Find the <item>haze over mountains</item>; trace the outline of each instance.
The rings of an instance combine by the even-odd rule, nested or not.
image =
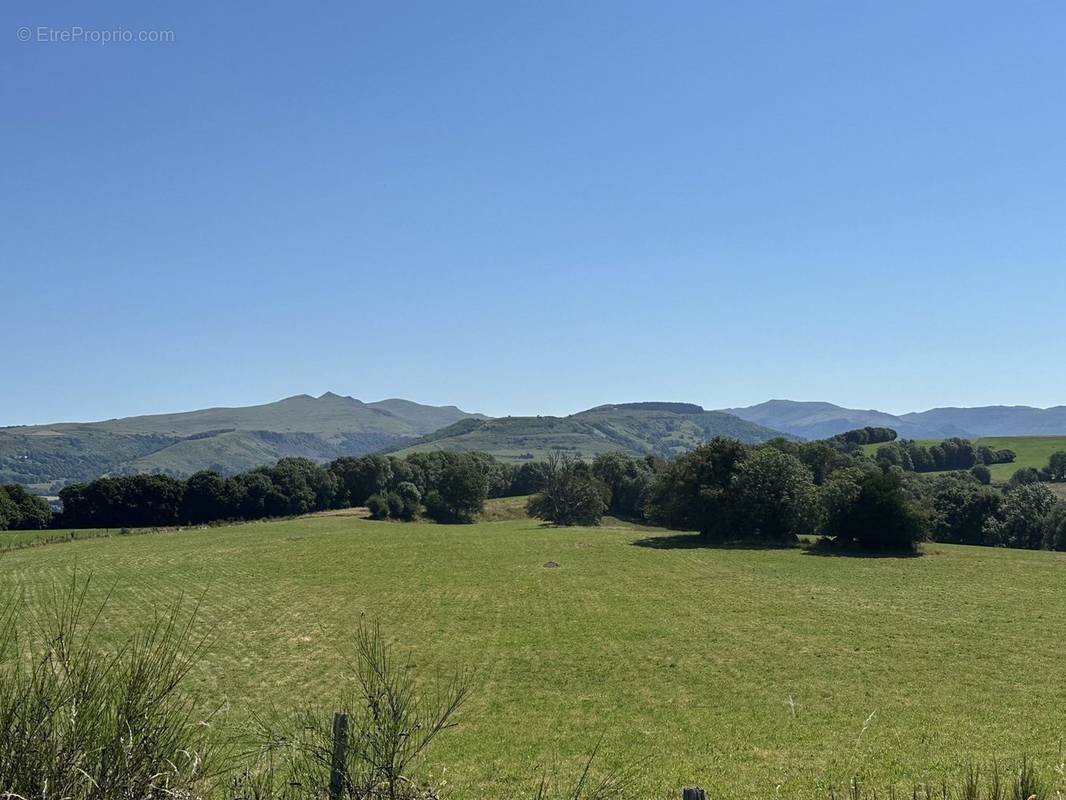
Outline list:
[[[991,436],[1066,435],[1066,406],[1043,409],[1024,407],[943,408],[901,415],[839,407],[830,403],[775,400],[749,407],[709,411],[695,404],[656,402],[604,405],[564,417],[543,416],[490,418],[451,406],[429,406],[398,398],[369,403],[328,392],[318,397],[299,395],[263,405],[142,416],[88,423],[68,423],[0,428],[0,483],[22,483],[47,492],[63,484],[109,474],[160,472],[183,477],[205,468],[229,474],[273,462],[284,456],[301,456],[323,461],[346,455],[440,449],[460,451],[481,450],[512,462],[542,457],[548,450],[561,449],[586,457],[618,449],[637,455],[676,456],[717,435],[758,443],[779,435],[814,440],[866,425],[894,428],[902,438],[927,439]]]

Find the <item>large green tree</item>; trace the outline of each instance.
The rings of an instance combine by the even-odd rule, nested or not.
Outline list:
[[[1037,483],[1012,486],[1007,492],[997,517],[988,521],[985,533],[986,544],[1015,548],[1038,549],[1044,546],[1045,532],[1045,522],[1055,505],[1055,497],[1047,487]]]
[[[762,447],[757,449],[739,463],[731,489],[734,498],[732,516],[734,523],[731,538],[778,543],[795,542],[799,535],[812,533],[818,524],[820,509],[819,498],[810,470],[795,457],[773,448]]]
[[[649,493],[647,504],[647,513],[650,519],[671,529],[698,531],[711,541],[724,541],[734,537],[736,505],[733,483],[739,465],[749,454],[749,448],[737,441],[723,438],[716,438],[671,462],[659,476]]]
[[[44,529],[52,523],[52,512],[44,498],[31,494],[18,484],[0,486],[0,530],[13,529]]]
[[[481,512],[488,495],[489,479],[485,471],[477,461],[465,454],[448,454],[444,458],[435,483],[424,499],[426,514],[431,518],[442,523],[472,523]]]
[[[925,534],[926,522],[903,490],[902,473],[898,470],[867,467],[849,469],[834,473],[823,489],[823,501],[826,516],[823,532],[834,539],[836,544],[875,550],[912,551]]]

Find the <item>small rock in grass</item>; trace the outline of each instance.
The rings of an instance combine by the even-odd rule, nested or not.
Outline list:
[[[557,568],[560,566],[557,562],[553,561],[549,561],[544,564],[544,568]]]

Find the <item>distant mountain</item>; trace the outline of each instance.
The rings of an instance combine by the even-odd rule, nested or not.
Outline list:
[[[725,410],[743,419],[790,433],[804,439],[821,439],[852,429],[867,426],[880,426],[894,428],[902,439],[937,439],[955,436],[969,438],[1000,435],[1028,436],[1033,435],[1066,435],[1066,406],[1044,409],[999,406],[971,408],[943,408],[897,416],[880,411],[850,409],[823,402],[803,402],[784,400],[773,400],[754,406]]]
[[[727,412],[746,420],[783,431],[805,439],[823,439],[848,430],[868,426],[889,427],[895,429],[900,436],[906,438],[925,438],[941,436],[940,432],[921,425],[908,423],[893,415],[878,411],[849,409],[824,402],[805,402],[785,400],[772,400],[755,406],[726,409]]]
[[[990,406],[969,408],[938,408],[927,411],[901,415],[900,420],[926,427],[952,427],[965,430],[973,436],[1015,436],[1066,435],[1066,406],[1058,406],[1046,409],[1042,409],[1025,406]]]
[[[1066,406],[1044,409],[1024,407],[942,408],[896,416],[881,411],[848,409],[828,403],[773,400],[752,407],[710,411],[688,403],[651,402],[604,405],[565,417],[511,417],[492,419],[450,406],[428,406],[397,398],[369,403],[328,392],[318,397],[299,395],[263,405],[132,417],[95,422],[0,428],[0,483],[23,483],[48,494],[67,482],[85,480],[105,474],[156,473],[184,476],[205,468],[232,474],[288,456],[303,456],[322,461],[345,455],[439,449],[462,451],[482,450],[513,462],[542,457],[550,450],[562,450],[588,457],[613,450],[672,457],[716,436],[729,436],[745,442],[760,442],[782,434],[804,439],[818,439],[863,426],[891,427],[903,438],[932,439],[951,437],[1066,435]]]
[[[328,392],[318,397],[299,395],[269,404],[246,407],[205,409],[189,412],[132,417],[91,423],[60,423],[48,425],[0,428],[0,483],[16,482],[38,486],[117,473],[154,472],[183,476],[208,468],[231,473],[272,462],[283,456],[297,455],[323,460],[345,455],[360,455],[400,444],[465,419],[484,419],[483,415],[469,414],[453,406],[435,407],[398,399],[368,403]]]
[[[676,456],[716,436],[726,436],[752,443],[765,441],[782,433],[723,412],[707,411],[697,405],[678,403],[630,403],[601,406],[566,417],[511,417],[483,420],[467,419],[396,449],[400,454],[426,450],[484,451],[504,460],[519,461],[543,457],[549,450],[560,450],[584,457],[591,457],[604,452],[623,451],[636,455]]]

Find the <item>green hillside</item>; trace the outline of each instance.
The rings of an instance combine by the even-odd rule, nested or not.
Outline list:
[[[319,397],[300,395],[260,406],[208,409],[179,413],[132,417],[91,423],[68,423],[0,428],[0,483],[23,483],[45,491],[71,481],[84,480],[110,473],[159,472],[182,477],[208,467],[228,474],[272,462],[283,456],[298,455],[320,460],[346,455],[359,455],[395,445],[466,418],[482,418],[451,407],[433,407],[396,399],[368,403],[327,392]]]
[[[587,458],[603,452],[622,451],[637,455],[651,454],[667,457],[679,455],[716,436],[726,436],[750,443],[761,442],[782,434],[723,412],[707,411],[698,406],[678,403],[633,403],[601,406],[566,417],[510,417],[487,420],[464,420],[398,449],[399,454],[440,449],[454,451],[484,451],[504,460],[525,460],[544,457],[551,450],[565,451]]]
[[[528,798],[543,771],[571,776],[603,734],[604,765],[636,765],[628,798],[678,798],[685,783],[700,783],[711,798],[826,798],[826,784],[857,778],[872,787],[896,782],[899,796],[910,797],[910,782],[954,775],[971,760],[1008,769],[1025,754],[1044,765],[1061,763],[1061,737],[1066,725],[1066,666],[1061,645],[1066,596],[1060,589],[1066,554],[928,544],[922,558],[823,558],[799,551],[692,548],[672,533],[620,527],[556,529],[523,519],[466,526],[372,522],[343,515],[71,542],[4,553],[0,561],[0,585],[17,586],[33,605],[74,569],[93,576],[96,599],[113,588],[112,602],[97,632],[103,646],[133,631],[181,595],[191,606],[203,591],[202,628],[215,627],[211,645],[189,678],[205,709],[223,709],[211,726],[221,734],[250,731],[249,720],[280,709],[330,703],[343,687],[359,615],[380,621],[388,637],[412,655],[420,678],[462,664],[474,671],[476,687],[457,728],[441,737],[427,766],[449,784],[442,796],[454,798]]]
[[[987,445],[995,450],[1008,449],[1015,451],[1017,457],[1015,462],[991,465],[989,469],[995,482],[1006,482],[1019,469],[1026,467],[1040,469],[1047,466],[1050,457],[1054,452],[1066,451],[1066,436],[1020,436],[998,437],[982,437],[971,439],[975,446]],[[864,445],[864,450],[871,455],[875,453],[880,444]],[[923,445],[928,446],[938,443],[937,439],[916,440]]]

